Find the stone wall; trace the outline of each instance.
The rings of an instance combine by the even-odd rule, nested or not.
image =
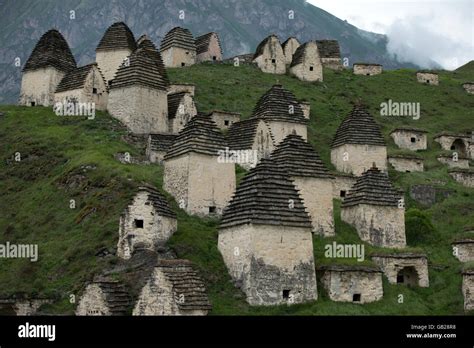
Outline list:
[[[164,65],[168,68],[189,66],[194,65],[196,61],[196,50],[189,50],[178,47],[171,47],[161,52]]]
[[[454,160],[453,157],[449,156],[438,156],[437,159],[440,162],[446,165],[450,168],[461,168],[468,169],[469,167],[469,159],[465,158],[459,158],[458,156],[457,160]]]
[[[474,172],[462,171],[450,171],[449,173],[452,178],[456,181],[460,183],[464,186],[472,188],[474,187]]]
[[[163,181],[163,189],[173,196],[177,202],[179,207],[186,210],[188,200],[189,188],[189,165],[190,159],[188,155],[183,155],[185,156],[176,157],[169,159],[163,161],[164,168]]]
[[[381,272],[367,272],[355,270],[338,271],[326,270],[321,279],[324,288],[328,294],[329,298],[333,301],[358,303],[362,304],[380,300],[383,296],[383,291],[382,276]],[[361,295],[358,301],[356,301],[357,295]]]
[[[290,74],[296,76],[299,80],[312,82],[317,81],[323,81],[323,72],[322,63],[320,59],[319,53],[316,43],[312,44],[307,44],[305,49],[303,63],[295,65],[290,68]]]
[[[256,225],[250,224],[224,229],[219,231],[218,247],[222,255],[230,274],[238,287],[240,287],[247,296],[248,303],[252,305],[271,305],[301,303],[317,299],[317,293],[311,229],[303,228],[287,227],[275,225]]]
[[[299,104],[303,112],[303,114],[306,119],[310,119],[311,104],[308,102],[302,102]]]
[[[385,172],[387,171],[387,151],[385,146],[363,145],[345,144],[331,149],[331,163],[335,166],[338,171],[359,176],[364,172],[373,166],[374,161],[378,169]]]
[[[328,68],[334,70],[343,70],[344,68],[342,64],[341,63],[341,59],[339,58],[323,58],[321,59],[323,66],[323,67]]]
[[[53,302],[52,300],[44,299],[25,299],[23,300],[16,300],[13,306],[13,308],[17,316],[32,316],[36,315],[40,307],[45,304],[49,304]]]
[[[400,275],[404,275],[403,283],[407,284],[416,285],[422,287],[429,287],[428,264],[427,258],[422,256],[416,257],[404,257],[394,254],[385,256],[381,255],[373,256],[372,259],[381,269],[391,284],[396,284],[401,282],[400,278],[396,279]],[[403,270],[414,270],[414,272],[406,272]]]
[[[464,90],[468,93],[470,94],[474,94],[474,83],[464,83],[463,86]]]
[[[334,179],[333,182],[333,198],[336,199],[343,199],[345,195],[352,187],[356,182],[357,178],[354,176],[348,175],[344,175],[336,174]]]
[[[169,129],[170,133],[178,134],[185,126],[193,116],[197,115],[197,110],[195,105],[194,100],[191,94],[186,93],[183,97],[181,102],[177,110],[175,117],[170,120]]]
[[[232,149],[235,150],[241,150],[252,151],[252,154],[255,153],[257,154],[257,159],[255,162],[253,157],[249,158],[250,162],[242,162],[238,164],[246,170],[253,168],[259,162],[261,158],[268,158],[275,147],[274,141],[272,135],[270,128],[267,122],[260,120],[257,126],[253,143],[251,149]]]
[[[293,55],[297,49],[300,45],[300,44],[296,38],[289,38],[288,42],[287,43],[284,47],[283,51],[285,59],[285,64],[287,65],[291,64]]]
[[[295,133],[303,137],[303,139],[307,140],[307,125],[298,123],[279,121],[267,121],[271,131],[275,145],[278,145],[282,141],[289,135]]]
[[[469,241],[471,242],[456,242],[452,243],[454,256],[460,261],[463,262],[467,262],[474,261],[474,240]]]
[[[196,62],[213,61],[221,61],[222,59],[222,55],[221,50],[218,39],[216,35],[212,35],[209,42],[208,51],[198,54],[197,54],[196,58]]]
[[[54,93],[58,85],[64,76],[64,73],[52,67],[45,68],[24,72],[22,76],[21,88],[19,100],[19,105],[32,106],[32,102],[36,106],[52,106],[54,103]]]
[[[341,219],[345,222],[350,224],[355,227],[361,239],[375,246],[393,248],[402,248],[406,246],[404,209],[390,206],[380,206],[363,204],[346,207],[341,207]]]
[[[261,71],[266,73],[281,74],[285,74],[286,72],[285,56],[283,50],[279,41],[276,37],[271,37],[263,49],[263,53],[253,60],[261,70]]]
[[[427,138],[426,133],[422,133],[410,131],[404,131],[396,130],[390,134],[394,141],[397,146],[402,149],[406,149],[415,151],[418,150],[423,150],[427,149]]]
[[[470,141],[470,137],[463,135],[456,136],[446,135],[442,135],[441,136],[437,136],[434,140],[439,143],[443,150],[452,151],[456,151],[459,157],[468,157],[474,160],[474,140],[471,145]]]
[[[418,72],[416,75],[417,81],[420,83],[434,85],[438,85],[439,83],[438,75],[433,73],[428,73]]]
[[[463,275],[462,290],[464,298],[464,310],[466,311],[470,311],[474,310],[474,271],[469,271],[471,272],[465,272]]]
[[[165,91],[150,88],[142,86],[127,86],[129,87],[111,89],[109,95],[108,110],[111,115],[119,120],[127,126],[131,132],[137,134],[164,133],[168,132],[168,122],[167,95]]]
[[[377,75],[382,73],[383,69],[381,65],[364,65],[354,64],[353,69],[353,73],[356,75],[368,75],[372,76],[373,75]]]
[[[76,316],[110,316],[111,313],[106,301],[105,295],[99,285],[95,284],[89,284],[86,288],[84,293],[80,300],[76,309]]]
[[[171,84],[168,89],[168,93],[171,94],[182,92],[189,93],[193,98],[195,94],[195,85],[193,84]]]
[[[240,113],[228,112],[216,110],[214,110],[211,114],[211,118],[216,124],[219,129],[224,130],[229,129],[231,125],[235,123],[240,121],[241,114]]]
[[[296,187],[300,191],[300,195],[303,199],[305,207],[311,218],[313,227],[313,233],[326,237],[335,236],[333,210],[333,192],[332,179],[315,178],[307,177],[291,177]]]
[[[96,62],[98,66],[104,77],[106,83],[109,84],[109,81],[113,79],[118,69],[122,64],[127,57],[131,55],[132,51],[128,49],[119,49],[113,50],[102,50],[96,51]]]
[[[421,159],[406,157],[390,157],[389,155],[388,161],[393,167],[396,171],[403,172],[423,172],[424,169],[423,160]]]

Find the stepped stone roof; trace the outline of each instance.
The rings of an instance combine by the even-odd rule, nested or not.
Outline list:
[[[150,140],[150,147],[152,151],[167,151],[176,137],[176,134],[171,134],[163,133],[161,134],[149,134]]]
[[[180,104],[184,97],[186,93],[184,92],[176,92],[178,93],[174,93],[168,94],[168,118],[170,119],[174,119],[178,110]]]
[[[348,265],[342,264],[335,264],[331,265],[322,265],[318,267],[317,268],[318,271],[325,271],[346,272],[355,272],[376,273],[382,273],[381,269],[377,266],[352,265],[346,264]]]
[[[87,77],[90,72],[94,67],[98,68],[96,63],[91,64],[81,67],[79,67],[69,71],[62,79],[58,85],[55,92],[55,93],[67,91],[83,88]],[[99,69],[103,81],[104,79]]]
[[[304,177],[333,178],[333,177],[322,161],[318,153],[314,150],[312,146],[299,135],[291,134],[286,137],[271,154],[271,157],[280,168],[290,176]]]
[[[194,39],[190,30],[183,28],[179,27],[175,27],[168,32],[163,39],[161,43],[160,51],[166,50],[172,47],[177,47],[189,50],[196,50],[195,39]]]
[[[128,310],[132,304],[131,297],[128,292],[124,284],[118,281],[114,280],[104,277],[96,277],[91,284],[99,286],[103,293],[108,307],[112,315],[126,315]]]
[[[273,160],[262,158],[260,162],[256,167],[252,168],[242,180],[237,188],[233,197],[223,213],[221,223],[219,229],[246,224],[257,224],[311,228],[311,221],[300,196],[292,181],[283,170],[277,167]]]
[[[336,40],[316,40],[316,45],[317,43],[319,53],[321,58],[340,58],[341,55],[340,52],[339,42]]]
[[[296,65],[301,64],[304,62],[305,55],[305,51],[310,44],[317,44],[313,41],[309,41],[299,46],[293,55],[292,61],[290,65],[290,67],[292,67]]]
[[[298,39],[295,37],[289,37],[288,39],[283,42],[282,47],[283,48],[284,48],[288,45],[290,40],[293,39],[297,41],[299,43]]]
[[[364,107],[356,105],[346,118],[343,121],[337,130],[331,145],[332,148],[346,144],[351,144],[374,145],[384,146],[386,145],[379,126]]]
[[[200,36],[196,38],[195,42],[196,46],[196,53],[199,54],[209,51],[209,47],[210,41],[213,35],[215,35],[217,39],[219,47],[221,53],[222,55],[222,48],[219,37],[216,32],[211,32]]]
[[[160,53],[157,49],[153,42],[145,35],[142,35],[137,41],[137,49],[141,48],[146,49],[149,54],[154,60],[158,67],[161,74],[167,85],[168,87],[169,83],[169,80],[167,74],[166,69],[163,62],[162,57]]]
[[[190,261],[179,259],[162,259],[157,262],[156,267],[162,271],[167,279],[172,285],[179,309],[184,310],[210,310],[212,307],[207,296],[205,284],[195,269]],[[183,294],[183,301],[179,301],[179,300]]]
[[[393,187],[387,174],[382,172],[377,167],[372,167],[357,178],[356,182],[346,195],[346,196],[341,206],[346,207],[362,204],[385,206],[398,206],[398,203],[402,196],[401,192]]]
[[[148,185],[143,185],[138,188],[137,192],[146,192],[148,195],[148,202],[152,204],[155,209],[159,214],[172,218],[176,218],[176,214],[171,208],[165,196],[152,186]]]
[[[276,38],[278,41],[279,42],[278,36],[274,35],[276,34],[271,34],[262,41],[260,43],[257,47],[254,55],[253,58],[254,59],[263,54],[265,46],[272,38]]]
[[[218,151],[222,150],[227,146],[225,138],[215,124],[208,115],[198,114],[192,118],[180,132],[179,132],[165,156],[165,160],[168,159],[192,152],[214,156],[219,156]]]
[[[76,62],[67,42],[59,31],[55,29],[52,29],[43,34],[35,46],[22,71],[29,71],[49,67],[53,67],[61,71],[66,72],[76,68]]]
[[[405,131],[408,132],[425,133],[429,133],[425,130],[423,130],[418,128],[406,126],[401,126],[399,127],[398,127],[393,130],[392,130],[390,134],[397,132],[401,132]]]
[[[123,22],[116,22],[109,27],[101,39],[96,49],[97,50],[105,50],[128,49],[133,52],[136,48],[136,43],[132,32],[127,25]]]
[[[254,143],[254,141],[258,124],[260,121],[260,119],[254,118],[250,118],[248,119],[233,123],[230,127],[227,136],[229,148],[235,150],[240,150],[251,149]]]
[[[167,90],[168,83],[166,78],[162,74],[161,70],[153,57],[150,53],[148,49],[141,48],[134,51],[127,61],[124,61],[117,71],[116,75],[111,84],[110,89],[139,85],[156,89]]]
[[[307,124],[308,120],[304,116],[302,109],[299,103],[293,93],[285,89],[280,85],[277,84],[271,87],[258,101],[253,111],[252,118],[260,118],[271,121],[280,121],[296,123]],[[290,106],[293,106],[293,113],[290,115]]]

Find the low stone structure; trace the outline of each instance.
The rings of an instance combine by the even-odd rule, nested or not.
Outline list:
[[[474,187],[474,170],[470,169],[463,169],[460,168],[456,169],[452,169],[448,172],[451,177],[456,181],[460,183],[464,186],[472,188]]]
[[[194,116],[198,113],[195,105],[194,100],[191,94],[186,92],[177,92],[175,93],[169,93],[167,97],[168,103],[168,116],[169,132],[176,134],[180,132],[190,120]]]
[[[458,157],[465,158],[469,158],[474,159],[474,137],[470,134],[458,134],[446,132],[443,132],[438,134],[434,137],[434,141],[440,143],[442,150],[453,151],[458,154]]]
[[[344,199],[346,195],[356,182],[357,181],[357,177],[350,174],[341,173],[337,172],[338,173],[333,173],[333,198],[335,199],[339,199],[343,200]]]
[[[312,232],[326,237],[335,236],[333,210],[333,177],[329,172],[316,151],[300,135],[292,134],[287,136],[273,152],[271,158],[281,170],[287,174],[293,182],[302,197],[304,205],[311,218],[313,228]]]
[[[102,277],[96,277],[92,282],[87,285],[78,303],[76,310],[76,316],[114,316],[127,315],[132,304],[131,298],[126,289],[125,285],[118,281]]]
[[[462,158],[453,156],[441,155],[437,157],[438,161],[446,165],[450,168],[456,168],[469,169],[469,158]]]
[[[384,71],[382,65],[378,64],[366,63],[355,63],[353,66],[353,73],[356,75],[362,75],[371,76],[380,74]]]
[[[209,215],[220,215],[230,199],[235,189],[235,163],[229,158],[222,158],[227,146],[226,140],[210,117],[206,115],[199,114],[193,117],[177,136],[164,158],[164,171],[163,188],[175,198],[181,208],[185,209],[188,213],[202,216]]]
[[[202,62],[209,61],[215,62],[222,61],[222,49],[219,38],[218,34],[214,32],[211,32],[200,36],[196,38],[195,42],[196,46],[196,62],[198,63]]]
[[[474,82],[464,82],[462,86],[466,92],[470,94],[474,94]]]
[[[190,94],[193,98],[195,94],[195,85],[193,84],[187,84],[183,83],[181,84],[170,84],[168,88],[168,93],[171,94],[184,92]]]
[[[246,295],[248,303],[252,305],[272,305],[301,303],[317,299],[316,280],[310,218],[305,210],[303,202],[291,180],[286,175],[272,160],[263,159],[256,167],[250,170],[240,183],[232,199],[224,212],[219,229],[218,246],[228,270],[235,283]]]
[[[397,146],[402,149],[406,149],[415,151],[419,150],[423,150],[427,149],[427,131],[415,128],[409,127],[400,127],[393,130],[390,134],[394,141]]]
[[[409,193],[411,198],[419,203],[427,206],[431,206],[454,193],[453,190],[440,187],[436,187],[432,185],[425,185],[414,185],[410,187],[410,191]]]
[[[103,76],[98,68],[97,64],[90,64],[88,65],[70,70],[62,79],[55,91],[54,98],[55,103],[93,103],[96,110],[107,110],[108,89]]]
[[[155,163],[162,164],[165,155],[168,150],[173,142],[177,134],[171,134],[163,133],[161,134],[150,134],[148,138],[146,150],[146,156],[150,163]]]
[[[428,262],[426,255],[413,253],[401,253],[395,254],[372,254],[371,256],[372,260],[380,267],[390,283],[393,284],[403,284],[412,286],[429,287]]]
[[[317,40],[316,43],[318,47],[320,56],[323,66],[323,67],[335,70],[342,70],[343,68],[341,61],[341,56],[339,44],[338,40]]]
[[[420,71],[416,73],[417,82],[430,85],[439,85],[439,80],[438,75],[439,74],[428,71]]]
[[[240,113],[235,112],[231,112],[219,110],[215,110],[211,111],[210,116],[212,120],[217,126],[220,130],[225,130],[229,129],[232,125],[240,121],[241,115]]]
[[[258,68],[264,73],[281,74],[285,74],[286,70],[286,60],[280,41],[276,35],[271,35],[266,38],[259,44],[253,57],[253,62],[257,64]]]
[[[320,271],[322,274],[321,281],[325,290],[332,301],[343,302],[349,302],[361,304],[382,300],[383,296],[383,289],[382,274],[381,270],[375,267],[352,265],[330,265],[318,267],[318,277]]]
[[[196,62],[196,44],[191,32],[187,29],[179,27],[175,27],[167,33],[161,42],[160,51],[165,67],[182,67],[194,65]]]
[[[323,81],[323,68],[320,57],[317,44],[313,41],[309,41],[298,47],[298,48],[293,55],[289,70],[290,74],[294,75],[299,79],[303,81],[308,81],[312,82],[317,81]]]
[[[388,157],[388,161],[396,171],[401,172],[423,172],[424,170],[423,160],[420,156],[406,155],[391,155]]]
[[[331,145],[331,163],[335,166],[338,171],[358,176],[370,168],[374,162],[378,168],[383,171],[387,171],[387,152],[386,145],[379,126],[365,108],[357,104],[346,118],[342,122],[337,131]]]
[[[474,270],[464,270],[462,273],[463,280],[462,283],[462,290],[464,298],[464,310],[466,311],[470,311],[474,310]]]
[[[38,315],[38,310],[44,305],[53,303],[53,299],[41,298],[34,298],[23,296],[19,298],[15,297],[0,298],[0,316],[33,316]]]
[[[76,68],[76,62],[67,42],[59,31],[53,29],[43,34],[36,45],[22,70],[22,80],[19,101],[19,105],[30,106],[51,106],[54,102],[54,94],[59,83],[68,72]]]
[[[474,261],[474,235],[473,238],[468,238],[456,239],[452,244],[453,250],[453,254],[459,261],[463,262],[467,262]]]
[[[156,266],[141,291],[133,311],[133,315],[151,315],[156,316],[171,315],[175,316],[182,315],[206,315],[212,307],[208,299],[204,283],[190,261],[178,259],[168,260],[163,259],[158,261]]]
[[[341,219],[355,227],[361,239],[375,246],[393,248],[402,248],[406,246],[405,227],[405,211],[403,201],[403,195],[392,186],[387,174],[382,172],[375,167],[372,167],[360,176],[353,187],[346,195],[341,205]]]
[[[300,43],[295,37],[289,37],[284,43],[283,41],[282,47],[285,59],[285,64],[287,65],[291,64],[291,63],[293,59],[293,55],[301,44]]]
[[[173,212],[166,199],[158,190],[150,186],[141,186],[128,206],[120,216],[119,233],[119,238],[117,246],[117,256],[121,258],[128,259],[131,257],[135,249],[144,249],[155,250],[158,245],[163,245],[177,229],[177,223],[176,214]]]

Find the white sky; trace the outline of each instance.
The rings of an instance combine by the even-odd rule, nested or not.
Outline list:
[[[362,29],[379,33],[386,34],[389,38],[389,51],[397,55],[401,61],[409,61],[429,68],[429,61],[433,60],[447,69],[454,69],[474,59],[474,0],[306,0],[310,3]]]

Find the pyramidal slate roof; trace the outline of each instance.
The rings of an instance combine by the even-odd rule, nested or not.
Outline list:
[[[262,41],[260,43],[257,47],[254,55],[253,58],[254,59],[263,54],[265,46],[273,38],[277,38],[275,39],[279,41],[278,36],[274,34],[271,34]]]
[[[152,186],[147,185],[143,185],[138,188],[138,192],[146,192],[148,195],[148,202],[150,202],[158,213],[164,216],[172,218],[176,218],[176,214],[171,208],[165,196],[155,188]]]
[[[188,260],[176,259],[162,259],[157,262],[157,268],[162,271],[167,279],[172,285],[172,289],[174,293],[177,305],[182,310],[210,310],[212,307],[208,298],[205,285],[198,273],[193,267],[192,263]]]
[[[128,292],[124,284],[118,281],[103,277],[97,277],[91,284],[99,286],[102,291],[109,310],[113,316],[122,315],[126,315],[128,310],[132,304],[131,297]]]
[[[145,35],[142,35],[137,41],[137,49],[141,48],[146,49],[149,54],[154,60],[158,67],[161,74],[167,85],[168,87],[169,85],[169,81],[165,66],[163,62],[162,57],[160,53],[157,49],[153,42]]]
[[[233,123],[229,129],[227,136],[229,148],[233,150],[242,150],[251,149],[254,143],[255,138],[258,125],[260,121],[266,122],[264,120],[256,118],[250,118],[248,119]]]
[[[196,53],[199,54],[206,52],[209,50],[209,46],[212,36],[216,36],[220,51],[221,55],[222,53],[222,48],[219,37],[216,32],[211,32],[200,36],[196,38],[195,42],[196,46]]]
[[[240,183],[230,202],[223,212],[220,229],[235,226],[246,224],[259,224],[311,228],[311,221],[300,196],[292,181],[288,178],[287,174],[277,166],[273,160],[263,158],[258,165],[250,170]]]
[[[59,31],[55,29],[52,29],[43,34],[35,46],[22,71],[29,71],[49,67],[53,67],[61,71],[66,72],[76,68],[76,62],[67,42]]]
[[[162,134],[149,134],[150,140],[150,147],[152,151],[167,151],[170,147],[174,140],[176,136],[176,134],[160,133]]]
[[[347,207],[362,204],[385,206],[398,206],[398,202],[402,197],[402,193],[392,185],[387,174],[382,172],[374,166],[365,172],[361,176],[357,178],[356,182],[346,195],[342,203],[342,207]]]
[[[111,84],[110,89],[139,85],[156,89],[167,90],[168,83],[166,78],[162,74],[160,68],[151,54],[148,49],[142,48],[138,49],[129,56],[119,68]]]
[[[116,22],[109,27],[106,31],[99,43],[96,50],[103,50],[124,49],[128,49],[133,52],[136,48],[136,43],[132,32],[127,25],[123,22]]]
[[[291,134],[286,137],[277,147],[272,153],[271,157],[278,166],[281,169],[291,177],[304,177],[327,178],[333,178],[329,171],[322,161],[318,153],[314,150],[312,146],[299,135],[295,134]]]
[[[321,58],[340,58],[341,54],[340,53],[340,49],[339,44],[337,40],[316,40],[316,43],[318,46],[319,53]]]
[[[261,118],[266,120],[290,122],[296,123],[307,124],[308,120],[304,116],[303,112],[299,103],[293,93],[285,89],[279,84],[273,86],[260,98],[255,107],[251,118]]]
[[[219,155],[218,151],[224,150],[227,145],[224,137],[216,125],[208,115],[200,114],[194,116],[178,134],[165,156],[165,160],[191,152],[214,156],[218,156]]]
[[[96,62],[92,64],[89,64],[82,67],[76,68],[67,72],[58,85],[55,92],[57,93],[67,91],[83,88],[87,77],[90,72],[95,66],[98,69]],[[99,69],[98,71],[103,81],[105,81],[103,76]]]
[[[292,61],[290,65],[290,67],[292,67],[296,65],[301,64],[304,62],[305,54],[305,52],[309,45],[313,44],[315,45],[317,44],[313,41],[309,41],[299,46],[293,55]]]
[[[331,145],[332,148],[346,144],[351,144],[374,145],[384,146],[386,145],[379,126],[365,108],[357,104],[343,121],[337,130]]]
[[[177,47],[189,50],[196,50],[196,46],[195,41],[190,30],[183,28],[179,27],[175,27],[168,32],[163,39],[161,43],[160,51],[166,50],[172,47]]]

